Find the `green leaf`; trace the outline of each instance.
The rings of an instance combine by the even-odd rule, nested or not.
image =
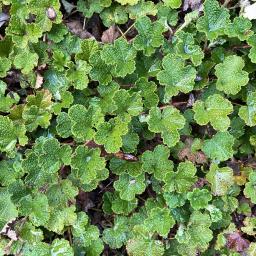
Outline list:
[[[230,101],[222,96],[218,94],[215,94],[210,96],[204,101],[202,101],[198,100],[193,106],[193,111],[195,112],[194,117],[194,118],[197,123],[201,125],[206,125],[209,121],[215,130],[223,131],[227,130],[230,125],[230,119],[226,116],[232,113],[233,109],[233,107]]]
[[[94,98],[91,100],[96,102],[98,103],[103,113],[113,113],[117,108],[114,98],[115,93],[119,90],[119,84],[115,83],[116,82],[112,82],[107,85],[108,86],[102,85],[98,86],[97,89],[100,95],[100,98]]]
[[[174,48],[176,52],[181,58],[185,60],[190,59],[195,66],[197,66],[201,64],[204,57],[204,54],[199,45],[195,44],[195,40],[194,39],[193,34],[184,32],[185,31],[181,31],[176,34],[177,39],[173,39],[177,42],[176,43]]]
[[[65,73],[57,71],[58,70],[52,69],[48,69],[44,74],[44,80],[45,80],[44,84],[44,88],[48,89],[52,93],[56,95],[60,95],[60,91],[65,90],[67,89],[69,85],[68,80]]]
[[[135,85],[136,89],[134,90],[138,91],[136,90],[140,91],[143,103],[146,108],[149,108],[157,106],[159,99],[157,93],[157,88],[156,84],[152,81],[148,81],[148,79],[143,77],[138,80],[137,80]]]
[[[102,241],[100,240],[102,239],[99,239],[93,242],[95,243],[91,245],[85,248],[84,247],[85,255],[92,256],[97,256],[101,255],[104,249],[104,246]]]
[[[17,217],[18,217],[18,212],[16,207],[12,201],[11,199],[11,195],[6,188],[1,188],[0,191],[0,210],[1,208],[0,217],[0,230],[2,230],[5,225],[10,221],[11,221]]]
[[[22,248],[22,253],[25,255],[30,256],[34,256],[36,254],[38,256],[45,256],[50,254],[50,248],[49,244],[42,242],[38,242],[34,243],[25,243]]]
[[[15,93],[7,93],[7,84],[2,81],[0,81],[0,111],[2,112],[6,112],[6,113],[10,111],[10,109],[13,105],[19,101],[20,97]]]
[[[97,177],[97,172],[105,169],[105,159],[101,157],[100,156],[101,152],[99,148],[91,149],[85,146],[78,146],[75,151],[73,157],[72,155],[71,164],[72,172],[74,176],[79,178],[82,182],[83,183],[89,183]]]
[[[114,213],[118,214],[122,214],[127,215],[134,210],[137,206],[138,202],[137,198],[135,198],[131,201],[122,200],[119,196],[120,195],[114,194],[116,195],[112,201],[112,205],[111,209],[112,209]]]
[[[63,24],[53,24],[51,31],[48,33],[47,34],[47,38],[51,40],[56,43],[58,43],[62,41],[64,37],[68,32],[67,27]]]
[[[90,18],[94,13],[100,13],[104,8],[110,6],[111,2],[111,0],[79,0],[77,4],[77,7],[78,11],[82,12],[83,14],[86,18]]]
[[[75,175],[80,173],[76,172],[72,172],[69,176],[68,178],[70,178],[75,185],[76,183],[76,186],[81,187],[82,190],[86,192],[89,192],[97,188],[99,184],[99,182],[104,180],[108,178],[109,177],[109,173],[108,169],[104,168],[104,169],[96,171],[96,178],[87,183],[87,182],[81,180],[80,177],[75,176]]]
[[[56,122],[57,120],[57,124],[56,128],[58,135],[62,137],[63,138],[67,138],[71,136],[72,135],[71,130],[71,121],[67,113],[65,112],[61,112],[57,117]]]
[[[227,132],[217,132],[212,138],[204,141],[203,145],[202,150],[209,158],[214,160],[223,161],[227,160],[232,157],[234,153],[233,149],[234,141],[234,137]]]
[[[141,162],[139,161],[133,161],[125,160],[113,157],[110,161],[110,170],[115,174],[119,175],[123,173],[127,173],[132,176],[134,177],[138,176],[142,173]]]
[[[256,202],[256,187],[255,189],[256,181],[256,174],[255,172],[251,172],[249,176],[249,181],[245,184],[244,193],[245,197],[249,198],[254,205]]]
[[[0,176],[0,182],[1,186],[7,187],[23,176],[24,174],[21,164],[20,159],[21,161],[21,155],[17,155],[14,159],[6,160],[1,160],[0,165],[0,171],[1,169]]]
[[[249,39],[249,38],[253,33],[254,32],[250,30],[252,26],[252,24],[250,20],[242,16],[239,16],[234,18],[233,23],[227,24],[229,25],[225,27],[225,34],[226,34],[230,37],[238,37],[240,41],[243,41]]]
[[[98,129],[95,135],[95,142],[98,144],[104,145],[105,149],[108,153],[114,153],[119,151],[121,146],[122,146],[122,136],[126,134],[128,131],[128,123],[129,123],[131,119],[129,115],[122,115],[124,116],[119,116],[111,119],[107,122],[100,124]]]
[[[119,192],[120,198],[123,200],[130,201],[134,200],[135,196],[138,194],[139,194],[143,193],[146,187],[145,180],[145,176],[146,175],[142,174],[136,177],[129,176],[129,175],[125,173],[120,175],[118,180],[114,182],[114,186],[115,190]]]
[[[213,205],[209,205],[205,208],[209,211],[212,222],[218,222],[222,220],[223,214],[222,216],[222,211],[220,209]]]
[[[27,98],[27,103],[24,107],[22,115],[22,117],[25,121],[25,124],[28,131],[34,131],[39,125],[43,128],[47,128],[50,124],[50,120],[52,116],[52,108],[53,104],[52,99],[52,94],[47,90],[37,91],[36,95],[29,95]]]
[[[198,31],[205,33],[207,37],[210,41],[212,41],[218,38],[218,36],[222,35],[224,34],[224,30],[228,25],[230,23],[229,16],[230,18],[229,12],[226,8],[222,7],[220,7],[219,2],[216,0],[206,0],[204,3],[204,15],[198,19],[196,26],[197,26]]]
[[[160,71],[157,75],[157,78],[160,84],[165,86],[165,92],[164,101],[167,102],[169,101],[170,97],[175,96],[180,92],[187,93],[193,90],[194,85],[194,81],[196,77],[196,71],[193,67],[189,65],[185,66],[185,61],[180,57],[172,54],[168,54],[163,58],[162,65],[164,70]]]
[[[81,60],[89,62],[91,56],[95,54],[98,51],[99,47],[98,42],[94,39],[85,39],[81,42],[80,47],[80,48],[78,52],[75,57],[77,62],[77,60]]]
[[[245,106],[241,106],[238,113],[239,117],[245,121],[246,125],[252,127],[256,125],[256,92],[250,91],[248,91],[246,101],[247,105]]]
[[[150,19],[146,16],[145,16],[136,20],[135,25],[136,30],[137,29],[138,33],[133,42],[134,47],[138,50],[142,50],[146,56],[149,56],[155,52],[155,48],[159,47],[163,44],[164,40],[162,33],[166,30],[164,26],[161,22],[157,21],[152,23]]]
[[[151,109],[149,112],[149,116],[148,123],[149,129],[151,132],[160,133],[163,139],[163,141],[167,146],[172,147],[176,145],[176,144],[179,140],[180,136],[178,130],[182,129],[184,127],[185,123],[185,119],[180,113],[177,109],[171,106],[168,106],[161,111],[160,109],[156,107]]]
[[[133,230],[135,234],[133,238],[127,241],[126,248],[128,255],[139,256],[143,255],[144,256],[160,256],[164,254],[164,248],[163,243],[159,240],[155,240],[151,238],[151,237],[145,229],[145,225],[137,225]]]
[[[112,79],[112,77],[111,73],[112,67],[107,65],[100,55],[100,51],[96,52],[90,56],[89,62],[92,67],[90,73],[90,75],[91,79],[99,82],[104,85],[106,85],[110,83]]]
[[[76,65],[72,65],[74,66],[68,71],[68,79],[75,89],[82,90],[87,88],[88,86],[89,80],[88,75],[91,69],[91,68],[87,62],[86,61],[78,60],[80,61],[76,61]]]
[[[17,127],[15,126],[13,121],[9,119],[9,117],[4,116],[0,116],[0,151],[3,152],[10,152],[14,149],[18,139],[20,135],[21,137],[25,136],[25,131],[23,126],[21,127]],[[22,134],[19,134],[19,129],[21,130]]]
[[[131,201],[128,201],[122,200],[117,192],[112,193],[110,192],[106,192],[105,194],[104,192],[103,199],[104,203],[103,204],[103,209],[105,213],[109,214],[113,213],[127,215],[133,211],[137,206],[138,202],[137,198],[133,198],[135,199]]]
[[[175,191],[179,193],[183,193],[189,191],[192,186],[193,186],[197,179],[195,176],[197,170],[193,163],[188,161],[184,162],[180,162],[176,172],[172,171],[168,172],[164,180],[165,184],[164,187],[165,191],[171,192]]]
[[[164,5],[165,5],[171,8],[176,9],[180,7],[182,3],[182,1],[180,0],[163,0]]]
[[[70,66],[71,64],[70,60],[70,56],[63,53],[65,52],[62,51],[57,49],[57,50],[54,51],[52,57],[53,59],[52,64],[55,69],[61,72],[63,72],[65,69],[66,68]]]
[[[216,75],[218,79],[217,78],[216,86],[218,90],[223,91],[227,94],[231,94],[234,95],[238,93],[241,89],[241,87],[245,86],[249,81],[248,73],[247,72],[243,70],[245,63],[243,59],[239,56],[234,55],[230,55],[224,59],[223,63],[220,63],[216,65],[215,70],[215,75]]]
[[[159,145],[153,149],[155,150],[153,151],[145,151],[142,155],[142,166],[143,170],[150,174],[153,174],[156,179],[161,180],[159,181],[164,180],[166,176],[169,172],[173,170],[173,162],[169,160],[170,152],[170,151],[167,146]]]
[[[251,242],[249,247],[247,251],[248,255],[248,256],[252,256],[255,255],[256,251],[256,243],[255,242]]]
[[[75,206],[70,206],[72,207],[67,207],[61,210],[54,210],[52,213],[48,223],[46,226],[47,229],[54,232],[58,234],[63,234],[65,227],[71,226],[74,225],[74,224],[76,220]]]
[[[101,52],[101,56],[107,65],[113,65],[113,70],[112,74],[115,76],[120,77],[124,77],[129,74],[133,73],[135,69],[135,62],[136,52],[132,45],[127,42],[124,38],[120,38],[116,40],[115,41],[113,45],[105,45],[102,50]]]
[[[55,96],[55,100],[58,101],[54,103],[53,107],[53,111],[56,115],[60,114],[62,109],[66,109],[70,107],[70,106],[73,102],[73,98],[74,99],[71,92],[67,91],[61,91],[61,92],[56,94]]]
[[[143,110],[143,106],[141,96],[139,92],[135,93],[129,93],[127,90],[123,89],[119,89],[115,94],[113,98],[117,107],[117,108],[115,111],[116,114],[121,115],[128,113],[129,114],[132,116],[137,116]]]
[[[134,5],[138,3],[140,1],[138,0],[115,0],[122,5],[126,5],[126,4],[130,5]]]
[[[160,256],[164,254],[164,248],[162,242],[161,242],[158,240],[152,240],[150,239],[146,240],[140,239],[142,240],[135,239],[133,239],[128,241],[126,248],[129,254],[129,255],[138,256],[142,256],[140,255],[147,256]]]
[[[104,25],[104,26],[109,27],[116,24],[125,24],[128,20],[127,7],[127,5],[125,9],[124,7],[117,4],[113,4],[109,7],[104,9],[100,14],[100,16]],[[130,6],[128,7],[132,7],[134,6]]]
[[[243,232],[249,235],[254,236],[256,235],[256,217],[246,217],[244,221],[243,220],[244,225],[245,226],[241,228]]]
[[[76,246],[83,247],[87,247],[95,244],[95,242],[99,240],[99,231],[97,227],[89,224],[89,219],[87,215],[83,212],[79,212],[77,215],[77,219],[72,228],[73,241]]]
[[[0,76],[1,78],[6,76],[7,75],[7,71],[11,68],[11,64],[12,64],[11,60],[5,57],[0,57]]]
[[[32,224],[36,226],[42,226],[46,225],[49,219],[49,215],[50,211],[47,197],[43,194],[37,194],[33,199],[30,195],[22,198],[20,202],[20,204],[19,211],[21,215],[28,216]]]
[[[50,249],[50,255],[63,256],[73,256],[74,254],[73,250],[68,241],[64,239],[55,239],[52,243]]]
[[[71,157],[71,148],[67,145],[60,146],[60,144],[57,139],[53,138],[39,137],[36,142],[32,149],[26,151],[26,158],[22,161],[22,166],[27,175],[25,179],[27,186],[33,186],[33,188],[38,188],[48,182],[56,179],[57,173],[60,168],[62,164],[69,164]],[[38,168],[41,168],[39,173]]]
[[[170,213],[170,210],[167,208],[161,208],[157,207],[152,209],[151,210],[148,217],[144,222],[144,223],[150,232],[154,231],[158,233],[160,235],[166,238],[170,230],[174,225],[175,224],[175,220],[173,218]]]
[[[183,194],[178,193],[174,192],[168,193],[170,192],[165,192],[163,195],[164,198],[168,207],[172,209],[183,206],[185,204],[187,197],[186,199],[186,195],[185,193]]]
[[[129,221],[130,220],[126,217],[122,216],[116,216],[114,220],[114,225],[112,228],[108,228],[104,229],[103,234],[103,241],[107,244],[113,249],[120,248],[126,243],[130,236]]]
[[[16,68],[21,69],[21,70],[23,74],[27,74],[31,72],[33,68],[37,65],[38,61],[38,55],[35,53],[30,52],[28,49],[26,49],[17,54],[14,59],[14,62],[13,62]]]
[[[71,131],[75,138],[79,140],[91,140],[94,136],[95,132],[94,128],[99,126],[104,121],[102,113],[100,108],[89,107],[88,109],[82,105],[78,104],[76,104],[71,106],[71,108],[69,108],[68,115],[71,121]]]
[[[194,210],[197,210],[205,208],[208,206],[208,202],[211,201],[212,197],[208,190],[207,189],[203,189],[195,188],[191,193],[190,191],[187,195],[187,198],[190,202],[191,205]]]
[[[35,244],[42,241],[44,238],[43,233],[39,228],[35,228],[30,222],[29,222],[22,223],[18,226],[20,227],[16,227],[19,231],[20,238],[24,241],[25,240],[26,242],[24,243],[28,243]]]
[[[248,56],[250,59],[252,63],[256,63],[256,46],[255,42],[256,38],[256,35],[255,34],[251,36],[247,41],[249,46],[251,46],[251,48],[249,52]]]
[[[68,201],[73,199],[78,193],[78,189],[72,185],[72,184],[69,180],[65,179],[63,181],[62,179],[59,183],[53,184],[51,185],[46,194],[48,199],[49,205],[50,207],[59,208],[66,208],[69,202]]]
[[[135,19],[146,16],[151,15],[151,16],[155,16],[156,15],[158,11],[157,6],[153,3],[155,2],[150,1],[140,0],[136,5],[130,6],[132,5],[126,6],[126,9],[129,14],[129,18],[131,19]]]
[[[206,178],[207,180],[211,185],[211,190],[213,194],[217,196],[221,196],[225,195],[234,182],[233,171],[231,168],[227,167],[218,167],[218,165],[214,164],[213,163],[210,167],[210,171],[206,174]]]
[[[187,238],[188,239],[183,239],[178,246],[178,252],[182,255],[186,255],[188,251],[186,250],[190,250],[191,254],[195,255],[194,254],[199,251],[201,252],[206,250],[209,244],[213,237],[213,233],[209,227],[211,226],[211,222],[210,218],[208,214],[204,214],[198,211],[193,211],[193,212],[190,217],[189,222],[185,230],[184,234]]]
[[[157,16],[159,20],[165,24],[168,24],[169,26],[173,26],[177,25],[178,19],[178,13],[177,11],[166,6],[162,3],[160,2],[157,6],[158,11],[157,12]]]
[[[131,153],[136,151],[139,143],[139,137],[137,133],[130,131],[128,133],[123,136],[122,137],[122,148],[125,153]]]

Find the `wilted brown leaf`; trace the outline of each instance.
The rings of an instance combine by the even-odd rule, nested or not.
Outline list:
[[[105,43],[113,43],[115,39],[116,39],[120,36],[120,32],[117,29],[115,25],[112,26],[103,32],[101,39],[102,42]]]
[[[94,36],[86,30],[82,28],[84,27],[83,26],[81,22],[79,21],[81,20],[69,20],[71,21],[67,21],[66,24],[70,32],[76,35],[82,39],[93,38],[94,38]]]
[[[43,83],[43,78],[38,72],[37,74],[35,86],[35,90],[36,89],[40,88]]]
[[[0,13],[0,27],[2,27],[9,19],[10,18],[8,14],[4,13]]]
[[[202,9],[202,1],[200,0],[184,0],[183,6],[183,10],[185,11],[189,9],[189,7],[192,11],[197,10],[201,11]]]
[[[245,239],[241,236],[240,232],[237,231],[227,235],[227,242],[226,246],[230,249],[232,249],[238,252],[242,252],[249,247],[250,243],[249,241]]]
[[[180,160],[188,160],[194,163],[203,164],[207,162],[207,158],[203,152],[201,151],[192,152],[191,148],[193,141],[192,139],[188,138],[187,138],[185,142],[185,147],[179,151],[178,156]]]

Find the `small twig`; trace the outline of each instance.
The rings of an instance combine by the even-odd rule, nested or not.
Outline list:
[[[252,47],[249,45],[237,45],[232,47],[233,50],[238,49],[247,49]]]
[[[175,106],[179,106],[187,104],[189,102],[173,102],[172,105]],[[162,109],[161,106],[160,109]]]
[[[204,46],[203,50],[204,52],[208,50],[208,41],[206,40],[205,39]]]
[[[135,23],[134,23],[124,32],[124,36],[134,27]]]
[[[112,179],[106,186],[99,191],[99,194],[103,192],[105,189],[106,191],[106,188],[110,186],[114,181]]]
[[[133,28],[135,23],[133,23],[124,33],[119,27],[118,25],[117,28],[119,32],[120,32],[122,37],[125,38],[126,38],[126,34],[132,29],[130,28]]]
[[[146,200],[139,196],[137,196],[138,198],[144,202],[146,202]]]
[[[67,229],[67,232],[70,245],[72,246],[72,239],[71,230],[69,226]]]
[[[89,209],[97,212],[102,212],[102,210],[95,208],[91,208]]]
[[[126,39],[126,38],[123,32],[119,27],[118,25],[117,28],[120,33],[122,37]]]
[[[86,19],[85,17],[83,21],[83,25],[82,29],[85,30],[86,23]]]

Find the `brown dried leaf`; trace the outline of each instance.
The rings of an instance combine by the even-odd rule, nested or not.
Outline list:
[[[94,36],[86,30],[83,27],[82,23],[78,20],[71,20],[67,22],[66,23],[66,24],[70,32],[76,35],[82,39],[94,38]]]
[[[37,74],[35,86],[35,89],[39,89],[43,83],[43,76],[41,76],[38,72]]]
[[[227,242],[226,246],[230,249],[232,249],[238,252],[242,252],[248,248],[250,244],[250,242],[242,237],[240,233],[238,232],[234,232],[232,233],[227,235]]]
[[[0,13],[0,27],[2,27],[9,19],[10,18],[8,14],[4,13]]]
[[[120,33],[114,24],[113,26],[112,26],[103,32],[101,39],[102,42],[105,43],[113,43],[115,39],[117,39],[120,35]]]
[[[81,190],[80,190],[78,195],[77,196],[77,204],[81,207],[83,211],[88,212],[88,210],[94,207],[95,205],[93,201],[89,198],[89,193],[85,192]]]
[[[183,7],[183,11],[187,11],[190,8],[192,11],[197,10],[201,11],[202,9],[202,1],[200,0],[184,0]]]
[[[202,164],[207,163],[207,158],[203,152],[201,151],[192,152],[191,150],[191,146],[193,142],[193,140],[189,138],[187,138],[185,142],[185,147],[179,151],[178,156],[180,160],[188,160],[194,163]]]

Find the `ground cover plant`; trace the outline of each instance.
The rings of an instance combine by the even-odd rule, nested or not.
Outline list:
[[[255,157],[256,143],[256,4],[252,1],[182,0],[72,0],[0,0],[0,31],[0,255],[35,256],[107,255],[154,256],[240,256],[256,256],[256,161]]]

